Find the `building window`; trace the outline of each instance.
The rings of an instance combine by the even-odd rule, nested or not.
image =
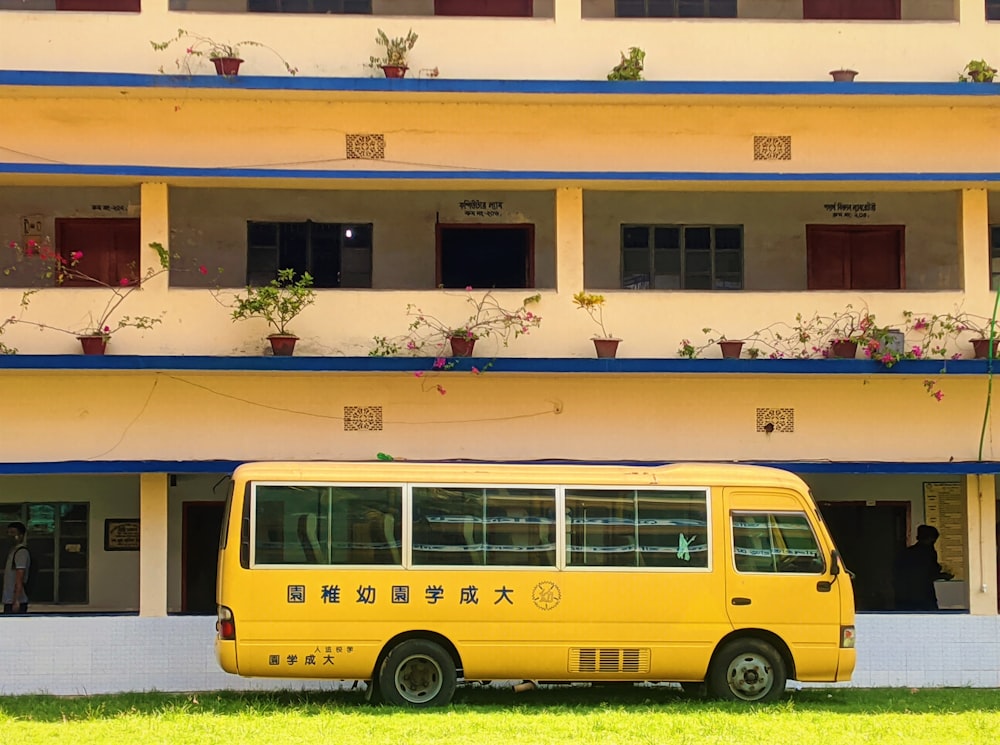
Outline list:
[[[990,227],[990,269],[991,289],[995,291],[1000,287],[1000,226],[996,225]]]
[[[0,522],[4,526],[15,521],[23,522],[27,529],[27,543],[31,557],[30,572],[31,593],[28,604],[51,603],[86,605],[89,601],[88,573],[89,561],[89,505],[85,503],[0,503]],[[12,545],[8,544],[2,556],[6,556]]]
[[[732,18],[737,17],[737,0],[615,0],[615,17],[699,17]]]
[[[986,0],[986,16],[987,20],[1000,20],[1000,0]]]
[[[372,0],[248,0],[247,8],[249,12],[298,13],[349,14],[372,14]]]
[[[438,16],[483,16],[506,17],[531,17],[533,13],[533,0],[434,0],[434,14]]]
[[[743,288],[743,226],[626,225],[622,225],[621,250],[622,287],[626,289],[711,290],[739,290]]]
[[[837,20],[899,20],[901,16],[901,5],[900,0],[803,0],[803,18],[809,20],[814,19]]]
[[[293,268],[298,275],[308,271],[313,278],[315,287],[324,288],[371,288],[373,224],[331,224],[308,221],[295,223],[261,222],[250,221],[248,227],[247,284],[255,286],[263,285],[277,278],[279,269]]]

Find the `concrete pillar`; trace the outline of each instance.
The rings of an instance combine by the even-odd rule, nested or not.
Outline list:
[[[159,272],[161,265],[159,255],[156,250],[150,248],[150,244],[156,243],[169,252],[169,239],[170,235],[168,197],[168,186],[164,183],[141,183],[140,260],[140,276],[143,280],[143,292],[166,292],[169,285],[169,272]],[[156,276],[145,279],[152,271]]]
[[[556,23],[580,23],[582,14],[581,7],[581,0],[554,0],[554,14]]]
[[[970,615],[997,615],[998,610],[996,524],[996,498],[995,475],[967,475],[966,480],[967,506],[968,521],[967,526],[967,539],[969,562],[969,593]]]
[[[140,481],[140,573],[139,615],[143,617],[163,617],[167,615],[168,512],[168,474],[141,474]]]
[[[558,293],[569,296],[584,288],[583,207],[583,190],[578,187],[570,187],[556,189],[555,231],[556,235],[556,285]]]
[[[989,231],[988,202],[987,192],[983,189],[963,189],[960,195],[959,206],[959,257],[962,274],[962,287],[965,293],[974,302],[990,293]]]
[[[985,26],[985,5],[984,0],[954,0],[958,6],[958,18],[963,27],[974,26]]]

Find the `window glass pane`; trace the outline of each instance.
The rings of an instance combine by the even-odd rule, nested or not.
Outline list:
[[[541,566],[555,566],[555,492],[551,489],[505,489],[487,489],[485,494],[486,512],[485,527],[486,565]]]
[[[248,244],[255,246],[267,246],[276,247],[278,244],[278,227],[276,223],[253,222],[248,222]]]
[[[781,513],[777,514],[734,512],[732,518],[735,566],[740,572],[793,573],[821,573],[824,568],[824,561],[819,551],[817,542],[806,517],[800,513]]]
[[[255,509],[255,563],[260,564],[401,564],[401,489],[397,487],[380,487],[319,485],[273,486],[261,485],[256,488]]]
[[[734,275],[738,275],[741,268],[741,253],[734,251],[717,251],[715,254],[715,269],[717,275],[723,275],[727,274]]]
[[[647,15],[650,17],[674,17],[678,15],[677,4],[679,0],[647,0]]]
[[[615,13],[617,17],[643,17],[645,14],[645,0],[616,0],[615,5]]]
[[[315,287],[324,288],[338,287],[340,283],[340,252],[341,226],[336,224],[310,223],[310,253],[311,259],[308,264],[309,270]]]
[[[649,248],[649,228],[645,226],[623,226],[622,231],[622,243],[623,249],[636,248]]]
[[[412,556],[414,564],[447,565],[484,564],[484,498],[482,489],[455,487],[416,487],[412,489],[413,511],[413,547]]]
[[[694,250],[707,250],[711,248],[711,229],[707,227],[691,227],[685,229],[684,233],[685,249],[689,251]]]
[[[680,237],[681,233],[680,228],[674,227],[657,227],[654,231],[654,247],[658,249],[679,249],[681,245]]]
[[[709,550],[708,542],[707,495],[706,491],[667,491],[639,490],[637,494],[638,514],[638,541],[640,566],[656,567],[706,568],[708,564]]]
[[[635,510],[635,494],[633,490],[596,490],[568,489],[566,493],[567,531],[566,561],[568,566],[639,566],[639,555],[637,549],[637,530]]]
[[[626,275],[631,275],[640,274],[649,276],[649,251],[645,249],[638,250],[634,249],[623,251],[623,268]]]
[[[367,224],[350,224],[342,226],[342,245],[346,247],[365,247],[370,248],[372,244],[373,225],[369,223]]]
[[[737,0],[709,0],[709,16],[719,18],[723,17],[728,18],[733,18],[737,17]]]
[[[678,0],[678,15],[681,17],[705,17],[707,10],[705,0]]]
[[[680,250],[658,250],[654,252],[655,262],[655,270],[657,274],[679,274],[681,270],[681,254]]]
[[[685,252],[686,270],[686,276],[703,275],[708,275],[711,271],[711,252],[700,250],[689,250]]]
[[[742,247],[742,232],[740,228],[732,227],[720,227],[715,229],[715,246],[717,250],[740,250]]]
[[[298,276],[309,270],[308,259],[308,223],[282,223],[280,227],[279,264],[279,269],[293,268]]]
[[[23,521],[27,529],[27,543],[31,556],[31,603],[86,603],[88,588],[89,505],[85,503],[9,503],[0,505],[0,518],[5,524],[15,521]],[[5,541],[1,552],[5,555],[13,545]]]

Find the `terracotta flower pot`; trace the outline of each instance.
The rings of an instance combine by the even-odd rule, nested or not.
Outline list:
[[[857,353],[858,343],[854,341],[844,340],[841,340],[830,343],[829,356],[835,358],[854,359]]]
[[[740,357],[744,341],[742,340],[724,340],[718,342],[723,358],[732,359],[736,359]]]
[[[978,359],[985,359],[989,358],[990,346],[990,339],[980,338],[971,340],[974,352],[974,357]],[[993,339],[993,359],[998,359],[998,351],[1000,351],[1000,339]]]
[[[404,78],[408,68],[407,66],[393,65],[382,65],[381,67],[386,78]]]
[[[619,344],[623,340],[615,338],[598,338],[596,337],[592,339],[595,347],[597,358],[615,358]]]
[[[471,338],[464,336],[455,336],[450,338],[450,343],[452,351],[452,356],[457,357],[471,357],[473,353],[476,340],[476,338]]]
[[[237,76],[239,68],[244,60],[240,58],[218,57],[211,60],[215,66],[217,74],[221,76]]]
[[[294,347],[299,337],[288,334],[273,334],[268,337],[274,356],[292,356],[294,352]]]
[[[857,71],[848,69],[841,69],[835,70],[829,72],[835,82],[853,82],[858,73]]]
[[[109,340],[108,336],[100,334],[94,335],[84,335],[76,337],[81,343],[84,355],[104,355],[106,351],[106,347]]]

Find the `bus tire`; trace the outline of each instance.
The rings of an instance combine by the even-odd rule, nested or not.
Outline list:
[[[714,656],[706,681],[709,693],[714,697],[725,700],[737,700],[751,702],[768,702],[778,700],[784,692],[787,678],[784,661],[773,646],[759,639],[749,637],[733,640],[723,645]]]
[[[454,663],[449,654],[437,643],[424,639],[408,639],[392,648],[383,661],[378,675],[378,687],[384,701],[391,705],[418,707],[446,706],[452,699],[457,685],[457,675]]]

